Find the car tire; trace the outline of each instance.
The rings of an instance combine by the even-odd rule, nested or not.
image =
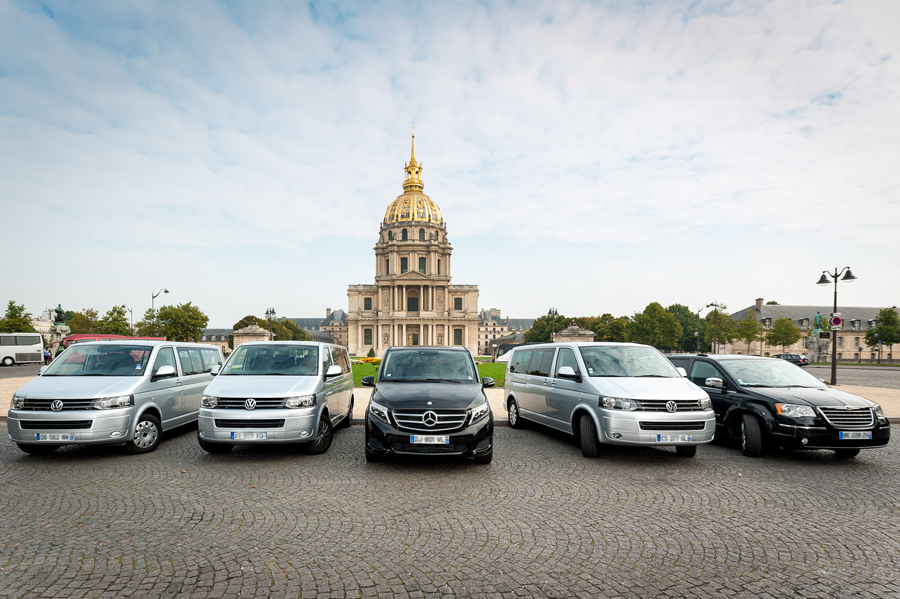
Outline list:
[[[750,457],[757,457],[761,455],[762,451],[762,437],[759,419],[755,416],[746,413],[742,415],[740,425],[740,433],[741,447],[743,455]]]
[[[341,428],[350,428],[352,425],[353,414],[354,404],[354,399],[355,398],[351,397],[348,413],[338,426]]]
[[[860,448],[847,448],[845,449],[838,449],[834,450],[836,458],[843,459],[847,459],[856,457],[860,452]]]
[[[323,413],[319,423],[318,432],[317,437],[309,443],[305,444],[304,449],[309,455],[317,455],[325,453],[329,448],[332,443],[334,435],[334,428],[330,420],[327,415]]]
[[[675,446],[676,454],[681,457],[688,458],[692,458],[696,456],[697,450],[697,445],[683,445],[681,446]]]
[[[198,432],[198,442],[200,446],[205,452],[213,454],[224,454],[228,453],[232,450],[233,446],[232,444],[220,443],[211,443],[200,437]]]
[[[592,418],[588,415],[584,415],[579,419],[580,443],[582,452],[584,457],[591,458],[599,457],[599,443],[595,426]]]
[[[9,356],[3,358],[2,363],[5,366],[12,366],[16,363],[15,362],[13,358]]]
[[[489,453],[480,455],[476,455],[474,458],[474,462],[477,464],[491,464],[493,455],[493,449]]]
[[[511,428],[518,429],[524,428],[524,422],[520,414],[517,403],[515,399],[510,398],[507,404],[509,425]]]
[[[156,449],[161,440],[162,431],[160,421],[155,417],[144,412],[140,417],[136,425],[134,435],[134,439],[125,444],[126,450],[133,454],[140,454],[152,452]]]
[[[32,455],[49,455],[54,453],[62,445],[43,445],[31,444],[17,443],[17,446],[23,451]]]

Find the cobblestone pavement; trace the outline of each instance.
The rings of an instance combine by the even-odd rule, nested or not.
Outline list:
[[[337,430],[334,446],[323,456],[309,456],[288,449],[243,447],[221,457],[201,452],[192,427],[170,436],[155,453],[135,457],[116,447],[69,447],[48,458],[22,454],[0,430],[0,596],[7,597],[523,597],[900,597],[900,459],[900,443],[847,460],[836,460],[831,452],[791,452],[744,459],[736,448],[718,445],[701,447],[695,459],[681,459],[668,449],[614,449],[590,461],[565,437],[541,430],[497,428],[494,464],[482,467],[465,460],[404,460],[369,465],[362,456],[363,429]]]
[[[900,368],[888,367],[839,367],[837,371],[837,383],[845,385],[853,385],[900,389]],[[803,369],[817,377],[830,381],[830,366],[808,366]]]

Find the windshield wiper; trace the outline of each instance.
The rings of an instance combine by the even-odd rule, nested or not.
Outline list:
[[[461,383],[465,382],[460,380],[444,379],[434,378],[431,378],[427,379],[422,379],[422,382],[436,382],[457,383]]]
[[[386,378],[381,381],[382,382],[399,382],[403,383],[410,382],[414,382],[413,379],[396,379]]]
[[[596,377],[622,377],[625,375],[611,374],[597,374],[595,375],[591,375],[589,376]]]
[[[748,387],[752,387],[771,388],[775,386],[771,385],[768,385],[753,383],[745,383],[741,386]]]
[[[644,374],[642,375],[637,375],[633,378],[643,378],[647,377],[662,378],[671,378],[664,375],[656,374]]]

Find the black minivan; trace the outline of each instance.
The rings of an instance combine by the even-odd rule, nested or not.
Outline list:
[[[495,386],[490,377],[480,378],[472,355],[465,347],[389,347],[383,358],[377,377],[368,376],[362,379],[362,385],[374,387],[365,419],[365,456],[367,461],[377,461],[388,455],[453,455],[474,457],[476,463],[489,464],[493,454],[493,416],[483,388]]]
[[[829,387],[819,379],[783,359],[743,355],[709,355],[700,353],[666,355],[674,366],[685,368],[690,380],[708,393],[716,416],[717,430],[740,440],[744,455],[755,457],[760,455],[764,446],[798,449],[831,449],[840,457],[854,457],[863,449],[886,446],[890,437],[890,425],[879,405],[867,399]]]

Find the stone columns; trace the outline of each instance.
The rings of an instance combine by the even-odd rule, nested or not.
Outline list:
[[[406,325],[405,323],[401,325],[402,327],[402,334],[401,341],[400,345],[404,346],[407,345],[407,340]]]

